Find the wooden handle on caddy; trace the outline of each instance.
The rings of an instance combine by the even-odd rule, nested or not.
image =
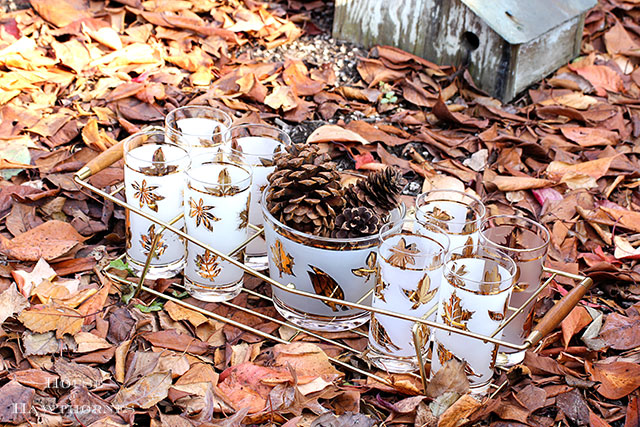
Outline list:
[[[585,278],[548,311],[536,326],[526,340],[532,346],[536,345],[542,338],[555,329],[560,322],[569,314],[586,293],[593,285],[593,280],[589,277]]]
[[[91,160],[76,173],[76,176],[81,179],[85,179],[95,174],[108,167],[123,157],[123,141],[121,141],[107,149]]]

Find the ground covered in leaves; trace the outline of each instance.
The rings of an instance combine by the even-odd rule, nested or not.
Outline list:
[[[286,425],[345,426],[373,424],[431,426],[489,424],[497,426],[550,425],[638,426],[640,373],[640,219],[639,166],[640,144],[640,8],[634,0],[604,0],[587,15],[581,56],[508,105],[491,98],[475,87],[466,70],[436,65],[393,48],[377,47],[367,51],[329,39],[331,5],[320,1],[263,2],[255,0],[121,0],[115,1],[31,0],[32,8],[0,14],[0,324],[0,422],[17,425],[76,426],[162,425],[181,426]],[[551,335],[516,368],[496,375],[495,384],[505,384],[495,395],[477,401],[456,381],[461,371],[446,371],[423,392],[415,376],[387,376],[393,387],[362,377],[329,362],[328,357],[349,359],[342,349],[242,312],[244,306],[275,317],[275,310],[244,293],[229,305],[199,304],[207,309],[293,342],[281,345],[144,293],[124,305],[121,295],[127,292],[100,272],[124,248],[124,210],[76,187],[71,175],[96,154],[149,123],[160,123],[167,111],[189,103],[210,105],[230,112],[237,121],[273,123],[285,127],[296,141],[304,141],[312,131],[326,124],[309,142],[319,144],[345,169],[376,170],[393,164],[410,179],[405,202],[423,189],[472,187],[489,207],[490,214],[518,212],[546,224],[553,236],[547,265],[594,278],[595,287]],[[575,284],[565,279],[555,281],[537,305],[536,314],[542,314]],[[90,178],[94,185],[110,189],[122,179],[121,162]],[[176,280],[159,280],[148,285],[179,298],[185,298]],[[331,337],[363,351],[367,339],[351,331]],[[269,288],[249,277],[246,287],[269,295]]]

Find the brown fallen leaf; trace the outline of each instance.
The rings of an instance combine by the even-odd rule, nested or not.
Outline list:
[[[553,179],[562,179],[566,174],[581,175],[585,175],[593,178],[598,179],[607,174],[612,162],[617,156],[613,156],[575,164],[571,164],[560,161],[554,161],[550,163],[546,170],[547,175]]]
[[[88,332],[79,332],[74,335],[74,339],[78,346],[77,353],[87,353],[102,349],[110,348],[112,346],[106,340]]]
[[[17,236],[10,240],[0,234],[0,252],[14,259],[25,261],[36,261],[42,258],[48,261],[59,257],[67,253],[79,243],[83,242],[86,239],[78,233],[70,224],[63,221],[51,220],[24,233]]]
[[[50,305],[37,305],[33,306],[28,310],[22,311],[17,318],[21,322],[30,330],[40,333],[52,331],[56,331],[56,338],[62,338],[64,334],[74,335],[80,331],[84,320],[80,312],[57,304]]]
[[[46,20],[59,27],[63,27],[70,24],[75,21],[86,18],[90,18],[92,15],[89,10],[89,6],[87,2],[83,0],[61,0],[54,3],[47,0],[30,0],[32,7]]]
[[[616,313],[612,313],[606,316],[605,322],[600,331],[599,338],[603,339],[605,343],[613,349],[622,350],[628,350],[640,346],[640,317],[636,316],[630,317]]]
[[[462,396],[439,417],[438,427],[454,427],[462,423],[477,409],[481,406],[481,402],[477,400],[469,394],[466,394]]]
[[[426,392],[428,397],[435,398],[447,392],[454,392],[463,395],[469,391],[469,382],[466,374],[465,373],[465,364],[455,359],[449,359],[441,369],[437,371],[429,382]]]
[[[589,361],[585,362],[586,369],[589,374],[591,379],[600,383],[596,388],[599,393],[606,398],[611,399],[619,399],[626,396],[635,390],[640,386],[640,364],[619,361],[610,363],[597,363],[591,364]]]
[[[35,388],[42,391],[48,388],[57,386],[58,382],[59,376],[39,369],[24,369],[26,370],[17,371],[8,376],[13,380],[14,380],[25,386]]]
[[[179,333],[174,329],[147,333],[141,336],[152,344],[158,347],[184,352],[201,355],[209,351],[209,346],[205,343],[196,338],[191,337],[184,334]]]
[[[9,288],[3,291],[0,295],[0,326],[8,318],[20,312],[29,307],[29,303],[25,297],[19,292],[13,283]]]
[[[321,377],[327,381],[332,381],[343,375],[335,369],[322,349],[315,344],[303,342],[295,342],[290,344],[279,344],[273,347],[273,351],[275,362],[275,366],[279,366],[283,368],[290,366],[295,370],[300,383],[304,383],[303,377]]]
[[[485,175],[485,180],[497,186],[498,189],[502,191],[514,191],[545,188],[556,184],[550,180],[530,177],[514,176],[505,176],[497,175],[493,176],[487,173]]]
[[[173,302],[169,301],[164,305],[164,309],[168,312],[172,319],[176,321],[187,320],[195,327],[207,322],[207,318],[200,313],[194,310],[189,309]]]
[[[323,125],[310,134],[306,142],[309,143],[336,142],[356,142],[365,145],[371,144],[370,142],[355,132],[337,125]]]
[[[14,380],[9,382],[0,388],[0,423],[20,424],[27,421],[33,402],[36,391],[31,388],[25,387],[18,382]]]
[[[567,348],[572,337],[586,326],[591,323],[592,319],[591,316],[585,308],[581,306],[577,306],[562,320],[561,324],[563,341],[566,349]]]
[[[133,408],[148,409],[167,397],[169,389],[172,383],[172,378],[170,372],[156,372],[145,376],[131,386],[121,388],[111,401],[111,405],[117,410],[121,410],[127,408]]]

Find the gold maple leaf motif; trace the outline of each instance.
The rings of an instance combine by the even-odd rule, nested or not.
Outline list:
[[[488,313],[489,317],[491,320],[501,322],[503,319],[504,321],[504,314],[502,313],[501,312],[488,310]]]
[[[426,324],[420,323],[417,328],[417,333],[418,339],[423,346],[427,344],[428,344],[430,336],[430,329]]]
[[[276,240],[275,244],[271,247],[271,251],[273,255],[273,260],[275,265],[279,272],[280,278],[284,274],[295,276],[293,269],[294,262],[293,257],[286,252],[283,247],[282,243],[278,240]]]
[[[512,249],[528,249],[524,242],[524,232],[521,228],[516,228],[506,235],[505,242],[505,246]],[[513,254],[516,255],[518,254]]]
[[[357,269],[352,269],[351,271],[355,276],[360,277],[365,277],[367,281],[372,274],[376,273],[377,257],[377,252],[370,252],[366,260],[366,267],[362,267]]]
[[[417,248],[415,242],[407,245],[406,241],[403,237],[399,239],[397,244],[390,249],[391,254],[388,261],[390,265],[400,268],[405,269],[409,265],[415,265],[415,255],[419,254],[419,250]]]
[[[164,153],[161,147],[158,147],[155,151],[152,157],[152,166],[146,167],[141,167],[140,170],[144,174],[152,176],[163,176],[176,171],[178,166],[174,165],[167,165],[165,158]]]
[[[375,297],[386,303],[385,295],[384,293],[385,289],[389,286],[389,284],[382,281],[381,276],[380,278],[378,274],[378,278],[376,282],[375,289]]]
[[[220,274],[221,270],[218,260],[218,256],[207,250],[206,249],[204,254],[197,255],[195,261],[198,268],[198,273],[202,278],[212,280]]]
[[[374,317],[372,317],[371,322],[371,327],[372,335],[375,341],[384,348],[388,351],[392,352],[395,350],[400,350],[400,348],[393,342],[385,329],[381,323]]]
[[[320,269],[312,265],[309,265],[313,271],[309,271],[307,272],[309,276],[316,294],[327,297],[339,299],[344,299],[345,295],[344,292],[337,282],[328,274]],[[322,302],[331,308],[334,312],[340,309],[345,310],[349,308],[347,307],[338,306],[335,302],[322,300]]]
[[[190,198],[189,203],[190,206],[189,215],[191,218],[195,218],[196,226],[200,226],[201,222],[209,231],[213,231],[213,226],[212,221],[215,222],[220,221],[220,219],[208,211],[214,208],[214,206],[205,206],[202,198],[196,203],[194,199]]]
[[[434,207],[432,211],[428,212],[433,218],[442,221],[446,222],[447,221],[451,221],[453,218],[448,212],[436,206],[437,207]]]
[[[404,293],[409,299],[410,301],[414,303],[411,309],[414,310],[420,306],[421,304],[425,304],[431,301],[435,296],[438,289],[430,290],[431,280],[427,273],[420,281],[417,286],[417,290],[410,290],[402,289]]]
[[[143,247],[145,256],[148,256],[151,250],[152,245],[153,241],[156,237],[155,224],[153,224],[148,228],[147,235],[143,234],[140,239],[141,246]],[[161,255],[162,256],[167,248],[167,246],[163,240],[159,238],[155,249],[154,258],[158,259]]]
[[[469,258],[473,256],[474,249],[473,244],[473,239],[470,235],[464,244],[464,248],[462,252],[462,257],[467,258]]]
[[[457,296],[454,290],[448,301],[444,302],[444,310],[442,316],[444,323],[450,326],[456,327],[464,330],[468,330],[467,323],[475,312],[463,309],[461,305],[461,299]]]
[[[460,265],[462,266],[457,267],[455,261],[452,265],[452,272],[446,275],[447,280],[452,284],[460,287],[464,287],[464,283],[460,277],[466,275],[468,272],[465,264]],[[453,255],[452,258],[453,260]]]
[[[157,200],[158,201],[162,200],[166,197],[159,195],[152,193],[159,187],[157,186],[148,185],[145,179],[143,179],[141,185],[134,181],[132,184],[133,189],[135,190],[134,194],[134,198],[139,199],[139,207],[142,208],[146,203],[149,208],[155,212],[158,212]]]
[[[484,272],[484,278],[483,283],[479,287],[480,292],[484,294],[491,294],[499,291],[501,283],[501,276],[497,265],[494,265],[492,269]]]
[[[238,216],[240,221],[238,226],[237,228],[238,230],[242,230],[246,228],[248,226],[249,222],[250,197],[247,198],[247,199],[245,208],[240,212]]]
[[[233,195],[239,192],[239,187],[230,185],[232,181],[231,176],[227,168],[223,168],[219,173],[217,181],[220,186],[216,188],[206,187],[205,186],[205,190],[210,194],[219,197],[223,197]]]

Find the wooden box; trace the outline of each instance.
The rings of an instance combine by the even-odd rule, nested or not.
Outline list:
[[[540,80],[579,54],[586,11],[596,4],[598,0],[335,0],[333,38],[357,42],[369,47],[377,44],[395,46],[441,65],[460,65],[467,64],[476,84],[493,96],[507,102],[531,84]]]

